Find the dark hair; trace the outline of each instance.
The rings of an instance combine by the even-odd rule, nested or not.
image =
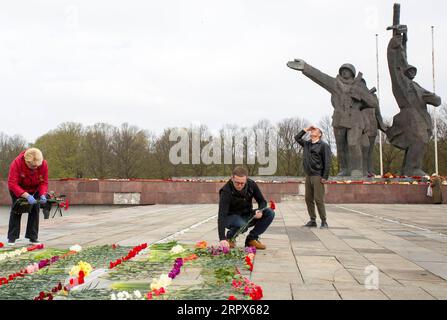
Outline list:
[[[233,176],[244,177],[248,176],[248,170],[246,168],[239,166],[235,168],[234,169],[232,173]]]

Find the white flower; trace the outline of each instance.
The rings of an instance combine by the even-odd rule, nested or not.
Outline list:
[[[172,280],[167,274],[163,274],[165,275],[161,275],[159,279],[154,279],[151,284],[151,290],[158,290],[162,288],[166,288],[165,289],[171,284]]]
[[[137,299],[141,299],[142,297],[142,295],[140,291],[137,290],[133,292],[134,297]]]
[[[177,254],[182,253],[186,250],[180,245],[176,245],[178,246],[174,246],[171,250],[170,253],[173,254]]]
[[[125,296],[123,292],[119,292],[117,295],[118,300],[126,300]]]
[[[68,249],[71,251],[78,252],[82,251],[82,247],[79,245],[77,244],[72,246]]]
[[[115,294],[113,292],[111,295],[111,299],[109,300],[117,300],[117,298]]]

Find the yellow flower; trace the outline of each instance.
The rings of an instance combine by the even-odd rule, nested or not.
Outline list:
[[[158,290],[162,288],[166,288],[165,289],[171,284],[172,280],[168,275],[164,274],[165,275],[161,275],[159,279],[154,279],[151,284],[151,290]]]
[[[78,276],[80,271],[82,271],[84,272],[84,276],[86,277],[90,274],[93,269],[91,265],[88,263],[81,261],[78,264],[78,265],[72,267],[69,274],[72,276]]]

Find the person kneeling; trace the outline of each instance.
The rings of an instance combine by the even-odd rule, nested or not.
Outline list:
[[[266,246],[259,241],[259,237],[266,231],[273,221],[275,214],[273,210],[267,207],[267,202],[255,181],[248,178],[248,171],[242,167],[236,167],[232,173],[232,177],[227,183],[219,192],[220,196],[218,220],[218,232],[221,246],[233,248],[236,246],[235,237],[240,233],[247,231],[240,229],[254,227],[246,238],[245,247],[254,247],[260,250],[265,250]],[[259,210],[253,210],[253,197],[258,204]],[[253,216],[253,220],[246,226]],[[229,229],[226,235],[225,229]]]

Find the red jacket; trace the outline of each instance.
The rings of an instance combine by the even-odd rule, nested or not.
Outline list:
[[[8,179],[8,188],[16,197],[20,197],[23,193],[27,192],[33,195],[37,190],[40,195],[45,195],[48,191],[48,166],[46,160],[44,160],[41,166],[34,170],[32,170],[26,165],[24,157],[25,151],[24,151],[11,163],[10,167]]]

